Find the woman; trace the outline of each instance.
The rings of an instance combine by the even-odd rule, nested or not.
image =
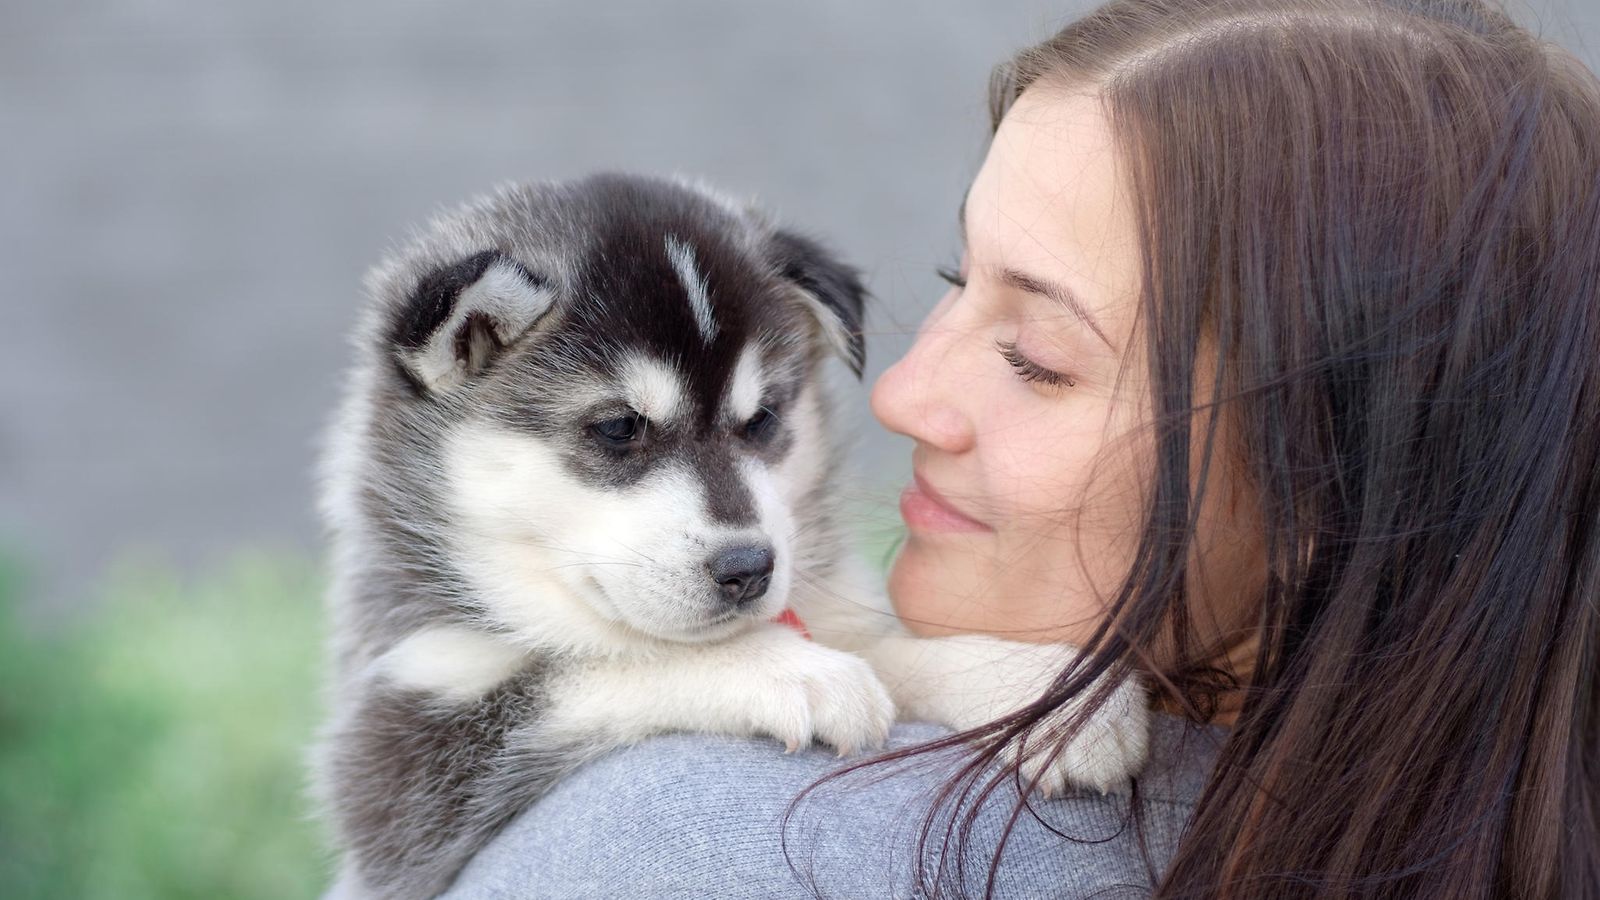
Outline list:
[[[684,735],[621,752],[577,774],[514,824],[464,872],[453,896],[899,896],[921,891],[1005,896],[1450,897],[1600,897],[1600,174],[1600,85],[1579,64],[1473,0],[1117,0],[1018,57],[995,80],[995,139],[963,207],[966,253],[912,349],[874,388],[873,409],[885,426],[913,438],[917,482],[901,503],[911,533],[889,576],[897,613],[918,634],[982,633],[1089,648],[1037,703],[984,731],[1010,741],[1060,739],[1036,725],[1107,673],[1145,672],[1159,707],[1151,764],[1129,794],[1024,800],[997,753],[916,725],[896,730],[897,761],[873,763],[795,795],[842,764],[760,743]]]

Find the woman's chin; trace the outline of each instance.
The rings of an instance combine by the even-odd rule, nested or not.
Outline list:
[[[940,637],[958,634],[989,634],[1017,641],[1080,644],[1093,634],[1106,612],[1100,594],[1077,583],[1045,584],[1034,578],[1008,582],[1006,568],[982,565],[983,556],[953,554],[948,547],[919,542],[913,537],[903,544],[888,572],[886,587],[894,612],[909,632],[918,637]]]
[[[920,637],[944,636],[973,630],[953,620],[950,598],[958,594],[961,581],[946,562],[924,547],[918,545],[914,535],[903,544],[888,573],[887,590],[894,611],[908,631]]]

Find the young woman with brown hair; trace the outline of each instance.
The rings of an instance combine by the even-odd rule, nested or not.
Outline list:
[[[516,822],[465,871],[452,896],[881,896],[979,894],[1010,896],[1600,898],[1600,84],[1579,63],[1476,0],[1116,0],[1002,66],[994,83],[994,142],[963,206],[965,254],[911,351],[875,386],[874,410],[888,428],[914,438],[917,479],[901,504],[911,532],[889,578],[897,613],[917,633],[1083,644],[1088,651],[1027,708],[963,735],[912,726],[896,730],[891,756],[796,794],[839,766],[820,753],[785,756],[763,743],[694,736],[657,740],[586,767]],[[1045,753],[1064,733],[1050,713],[1131,671],[1145,674],[1158,708],[1151,763],[1129,794],[1028,798],[1000,746],[1016,740]]]

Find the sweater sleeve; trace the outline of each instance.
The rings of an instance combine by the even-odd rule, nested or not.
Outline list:
[[[495,898],[675,898],[906,897],[915,895],[918,839],[932,802],[959,760],[954,750],[873,766],[824,783],[791,809],[791,802],[810,784],[849,765],[820,747],[788,755],[773,741],[673,734],[616,751],[579,769],[511,823],[469,863],[446,896],[452,900]],[[1143,847],[1129,818],[1131,799],[1125,795],[1074,794],[1033,804],[1045,822],[1024,813],[1017,821],[997,872],[995,897],[1147,897],[1153,870],[1169,853],[1191,809],[1169,795],[1143,798]],[[1018,797],[1008,784],[979,806],[966,848],[965,894],[982,896],[991,858]],[[889,747],[907,747],[947,733],[929,724],[896,725]],[[938,873],[945,818],[934,829],[924,856],[928,878]],[[944,853],[946,885],[955,886],[954,850]]]

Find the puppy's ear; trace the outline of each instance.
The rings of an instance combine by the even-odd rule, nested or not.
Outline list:
[[[404,370],[423,390],[440,395],[455,389],[488,366],[504,348],[530,329],[553,306],[554,296],[544,280],[498,250],[487,250],[435,270],[420,280],[393,325],[389,339]]]
[[[857,377],[861,378],[865,360],[865,349],[862,328],[866,292],[856,270],[840,261],[816,242],[802,235],[780,229],[772,237],[774,256],[780,275],[799,286],[802,301],[816,319],[826,340],[846,362]]]

